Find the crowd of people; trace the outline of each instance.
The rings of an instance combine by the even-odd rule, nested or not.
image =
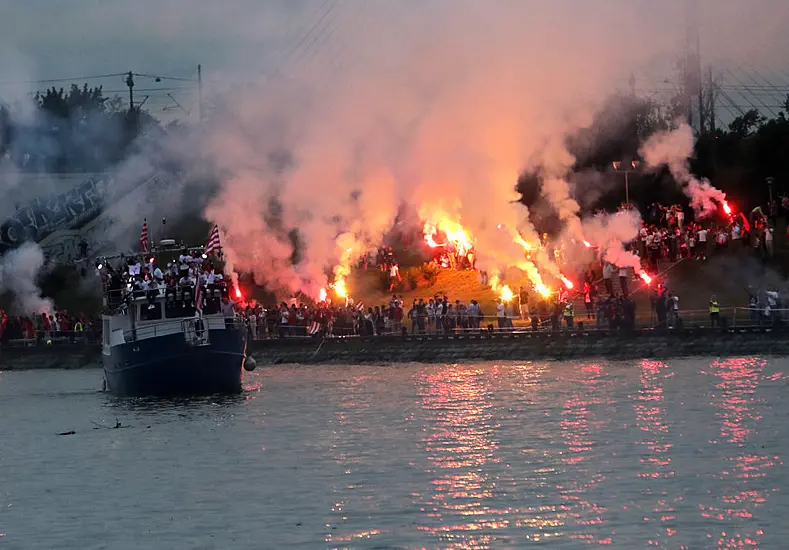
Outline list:
[[[101,340],[101,321],[81,313],[75,315],[66,310],[55,310],[52,314],[42,313],[36,313],[25,316],[18,316],[8,315],[4,310],[0,309],[0,342],[6,344],[11,340],[29,343],[46,344],[51,345],[53,341],[88,342],[97,342]]]
[[[632,298],[633,284],[640,280],[632,268],[601,262],[599,256],[578,271],[578,285],[573,289],[561,288],[547,299],[522,286],[512,300],[497,300],[494,311],[485,312],[477,300],[451,302],[445,295],[414,299],[409,305],[396,292],[388,303],[369,307],[346,300],[342,302],[299,303],[293,300],[269,308],[255,302],[235,304],[231,299],[221,256],[195,254],[184,248],[178,257],[160,266],[155,257],[119,257],[117,262],[103,260],[97,264],[104,286],[109,312],[124,307],[129,298],[164,296],[168,317],[183,317],[195,313],[197,289],[201,290],[204,313],[221,313],[242,318],[252,339],[320,335],[335,336],[401,334],[446,334],[461,331],[508,329],[519,319],[518,325],[536,330],[558,330],[583,325],[609,329],[636,327],[636,303]],[[647,208],[642,226],[635,240],[625,246],[642,258],[642,264],[649,272],[658,273],[661,263],[689,259],[703,260],[714,251],[737,245],[770,247],[771,234],[766,217],[756,208],[749,218],[742,214],[730,216],[727,223],[719,221],[703,225],[687,219],[680,205],[665,206],[655,203]],[[75,316],[64,310],[27,316],[10,316],[0,310],[0,341],[21,340],[41,342],[57,338],[81,341],[101,332],[100,322],[82,314]],[[659,327],[675,328],[682,325],[678,297],[659,283],[649,289],[651,307]],[[777,290],[750,294],[749,303],[751,322],[771,325],[781,319],[781,302]],[[401,280],[399,262],[392,247],[383,246],[360,260],[359,268],[380,270],[389,275],[389,290],[395,292]],[[446,269],[474,269],[474,249],[458,249],[450,243],[441,245],[433,260],[435,267]],[[710,300],[710,325],[720,324],[720,306],[713,296]],[[553,250],[546,234],[539,245]],[[576,304],[584,309],[576,315]]]

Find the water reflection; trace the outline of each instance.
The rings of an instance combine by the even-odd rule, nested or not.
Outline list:
[[[442,548],[455,549],[490,548],[491,543],[507,538],[494,536],[494,532],[509,525],[508,508],[495,505],[494,496],[497,492],[496,479],[488,474],[490,466],[499,462],[495,454],[497,447],[494,435],[497,426],[493,418],[487,382],[493,373],[481,369],[447,366],[426,372],[420,384],[421,403],[429,424],[424,442],[428,460],[431,466],[428,472],[432,477],[432,494],[424,504],[423,511],[428,519],[419,529],[440,539]]]
[[[661,529],[649,538],[647,545],[661,547],[670,543],[667,539],[677,534],[677,512],[674,505],[683,501],[683,496],[674,494],[669,491],[674,485],[656,480],[676,477],[676,473],[673,469],[671,451],[673,446],[666,411],[664,385],[665,380],[674,377],[674,372],[664,362],[645,360],[640,362],[640,368],[638,393],[634,397],[633,407],[636,415],[636,425],[641,432],[642,438],[634,443],[642,449],[639,461],[642,466],[637,476],[646,482],[646,495],[657,500],[650,508],[643,510],[643,522],[650,524],[656,523]],[[648,532],[655,532],[651,527]]]
[[[758,431],[758,426],[762,418],[758,408],[761,403],[757,390],[762,379],[765,361],[755,358],[735,358],[712,363],[710,372],[719,379],[715,386],[718,391],[714,396],[712,404],[717,410],[717,416],[720,421],[720,441],[710,441],[715,446],[730,447],[733,451],[721,450],[720,454],[727,464],[723,471],[713,475],[722,490],[717,504],[701,507],[702,517],[722,523],[724,528],[717,532],[709,533],[709,537],[716,540],[718,548],[758,548],[764,532],[753,519],[766,501],[770,493],[777,490],[776,482],[766,479],[771,468],[781,463],[780,456],[756,451],[749,441]]]
[[[559,425],[565,450],[560,456],[559,462],[563,465],[563,479],[569,479],[556,487],[562,501],[561,509],[566,515],[568,526],[568,536],[572,539],[588,544],[608,545],[612,543],[612,538],[607,532],[605,515],[606,507],[594,498],[595,488],[606,480],[606,475],[600,471],[602,464],[591,464],[587,459],[596,457],[594,435],[604,422],[596,418],[593,409],[604,404],[603,397],[606,393],[601,387],[608,384],[604,367],[597,364],[579,366],[574,376],[573,385],[574,389],[563,403],[562,417]]]

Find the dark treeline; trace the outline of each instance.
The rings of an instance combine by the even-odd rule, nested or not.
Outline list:
[[[54,87],[37,93],[33,99],[33,113],[29,113],[31,105],[7,105],[0,102],[0,156],[11,160],[16,168],[24,172],[95,172],[104,170],[127,157],[140,143],[140,138],[151,137],[162,131],[160,123],[146,111],[139,108],[129,109],[118,96],[106,97],[101,87],[78,86],[74,84],[68,89]]]
[[[755,109],[745,112],[721,128],[707,129],[696,136],[695,153],[691,161],[692,172],[699,177],[709,179],[713,185],[726,192],[730,200],[743,211],[768,203],[769,193],[766,178],[774,178],[773,195],[777,200],[789,187],[789,95],[784,102],[784,108],[775,118],[769,119]],[[631,160],[638,160],[639,146],[653,133],[674,127],[677,120],[685,118],[686,109],[680,99],[676,98],[663,103],[631,95],[612,96],[598,113],[592,125],[568,138],[568,147],[576,158],[573,177],[575,195],[587,213],[598,208],[612,210],[625,200],[625,174],[614,170],[612,163],[618,161],[629,167]],[[643,211],[652,202],[688,204],[688,200],[673,180],[667,170],[656,173],[638,169],[628,173],[630,200]],[[520,178],[518,189],[524,196],[524,203],[533,210],[539,230],[550,231],[559,229],[558,219],[552,209],[539,196],[541,174],[525,174]]]

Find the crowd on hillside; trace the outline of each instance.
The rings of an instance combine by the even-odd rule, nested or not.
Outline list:
[[[466,303],[443,296],[419,298],[407,305],[396,293],[388,303],[366,307],[362,304],[321,302],[317,304],[282,303],[274,308],[254,303],[233,304],[228,298],[228,283],[223,272],[221,258],[193,254],[184,249],[178,259],[161,266],[152,258],[123,258],[114,266],[109,262],[98,265],[111,311],[129,297],[165,295],[168,308],[179,308],[174,315],[184,315],[195,310],[195,297],[198,286],[202,291],[205,308],[213,298],[218,309],[227,309],[244,320],[251,339],[317,335],[445,334],[460,331],[507,329],[516,324],[538,330],[558,330],[584,324],[589,327],[612,329],[636,326],[636,304],[630,295],[639,278],[632,269],[594,260],[579,270],[575,289],[558,291],[547,300],[528,289],[520,288],[514,299],[506,302],[499,299],[494,311],[484,312],[476,299]],[[654,203],[643,214],[643,223],[636,239],[626,246],[642,258],[642,263],[649,272],[658,272],[661,262],[673,262],[682,259],[704,259],[714,251],[740,245],[770,249],[772,235],[765,216],[756,208],[749,218],[742,214],[730,216],[728,222],[715,221],[702,224],[687,220],[680,205],[666,206]],[[0,310],[0,341],[21,340],[36,342],[64,339],[73,341],[98,340],[101,322],[58,309],[51,315],[10,316]],[[659,326],[674,328],[682,323],[678,297],[659,284],[650,289],[652,311]],[[755,324],[771,324],[780,321],[781,301],[778,292],[772,290],[749,295],[750,319]],[[359,267],[389,273],[390,291],[396,290],[401,279],[398,260],[392,247],[383,247],[361,259]],[[473,268],[473,250],[446,249],[438,257],[442,268]],[[710,300],[710,323],[715,325],[721,308],[713,296]],[[539,244],[553,250],[545,234]],[[580,301],[583,311],[574,311]],[[562,253],[554,251],[559,260]]]

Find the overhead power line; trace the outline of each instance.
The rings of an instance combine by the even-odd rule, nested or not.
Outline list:
[[[50,83],[82,81],[109,78],[121,76],[124,76],[128,73],[124,72],[125,73],[114,73],[97,75],[63,78],[47,79],[11,82],[10,81],[0,82],[0,86],[11,86],[35,84],[45,84]]]

